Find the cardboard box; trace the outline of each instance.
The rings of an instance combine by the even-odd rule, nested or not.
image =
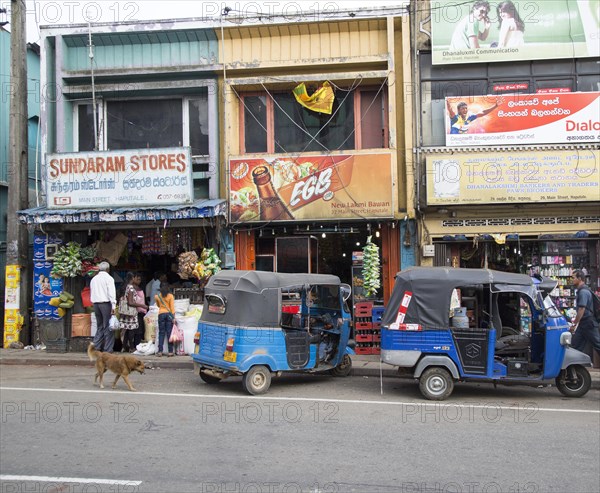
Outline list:
[[[72,324],[71,337],[89,337],[91,334],[91,315],[86,313],[87,314],[72,314]]]

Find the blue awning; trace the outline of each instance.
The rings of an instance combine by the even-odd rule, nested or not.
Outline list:
[[[26,224],[92,223],[148,221],[210,218],[211,217],[222,216],[226,217],[227,213],[226,201],[222,199],[205,199],[189,204],[171,205],[144,207],[129,207],[98,209],[49,209],[45,207],[39,207],[18,211],[19,222]]]

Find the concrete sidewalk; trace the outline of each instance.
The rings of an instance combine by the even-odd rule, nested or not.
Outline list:
[[[13,365],[67,366],[81,366],[92,367],[93,363],[89,359],[86,353],[79,352],[59,353],[49,353],[44,350],[12,349],[0,349],[0,364]],[[397,369],[389,365],[380,363],[379,355],[352,355],[353,365],[352,376],[360,376],[379,377],[380,373],[386,377],[394,377],[398,375]],[[192,361],[190,356],[159,357],[153,356],[137,356],[145,362],[146,368],[179,369],[193,369]],[[594,368],[589,368],[592,379],[592,389],[600,389],[600,369]]]

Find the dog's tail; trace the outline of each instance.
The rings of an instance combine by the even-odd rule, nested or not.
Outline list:
[[[98,351],[95,350],[95,347],[93,343],[90,343],[88,346],[87,353],[90,359],[90,361],[96,361],[96,360],[98,356]]]

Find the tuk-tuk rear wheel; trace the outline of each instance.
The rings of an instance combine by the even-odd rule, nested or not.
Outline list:
[[[453,390],[454,382],[451,374],[446,369],[438,367],[430,367],[423,372],[419,380],[419,387],[421,392],[424,397],[430,400],[443,400],[450,396]]]
[[[562,394],[568,397],[582,397],[588,392],[591,386],[591,377],[587,369],[580,365],[572,365],[572,366],[561,371],[555,381],[558,389]]]
[[[243,375],[242,384],[245,390],[252,395],[257,395],[265,393],[269,389],[271,381],[271,372],[265,365],[257,365],[250,368],[250,370]]]

